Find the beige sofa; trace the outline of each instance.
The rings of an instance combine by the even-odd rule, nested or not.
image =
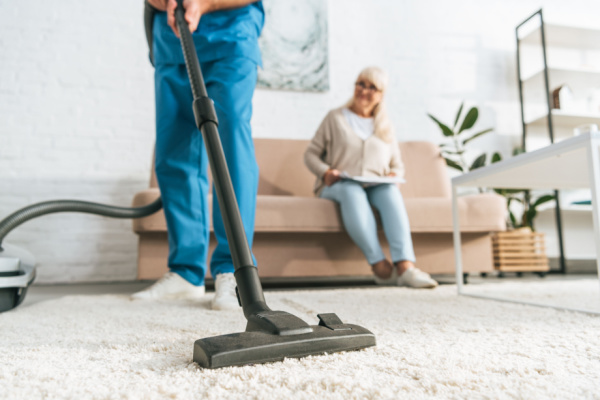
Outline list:
[[[312,190],[315,178],[303,164],[303,154],[308,144],[305,140],[254,139],[260,172],[253,250],[261,278],[371,278],[371,270],[361,253],[344,231],[337,206],[334,202],[314,197]],[[454,274],[454,256],[452,235],[451,188],[447,168],[437,146],[427,142],[402,142],[399,146],[406,169],[406,183],[401,186],[409,218],[418,267],[432,274]],[[505,198],[492,194],[479,194],[460,197],[459,204],[465,272],[485,272],[493,270],[491,238],[492,232],[505,230]],[[138,279],[157,279],[167,270],[168,245],[164,212],[133,221],[133,229],[139,236]],[[150,188],[136,195],[132,205],[139,206],[149,203],[160,195],[153,172]],[[382,231],[379,232],[385,252],[389,255],[389,250]],[[215,239],[211,237],[211,253]]]

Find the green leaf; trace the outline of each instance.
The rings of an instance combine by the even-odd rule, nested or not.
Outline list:
[[[522,148],[518,147],[516,148],[514,148],[513,151],[512,155],[515,156],[521,154],[525,152]]]
[[[533,227],[533,221],[535,218],[537,214],[537,213],[536,209],[532,207],[533,208],[528,209],[524,214],[524,219],[527,225],[528,226],[534,230]]]
[[[542,204],[555,199],[555,196],[553,195],[545,195],[543,196],[542,196],[535,201],[532,206],[534,208]]]
[[[453,129],[456,129],[457,124],[459,120],[460,116],[461,115],[464,104],[464,102],[462,102],[460,107],[457,113],[454,124]]]
[[[478,115],[478,108],[474,107],[469,110],[469,111],[465,117],[459,130],[458,133],[459,134],[464,130],[472,128],[476,121],[477,121]]]
[[[481,155],[471,164],[470,170],[474,170],[478,168],[482,167],[485,165],[486,157],[487,156],[485,153]]]
[[[447,126],[438,120],[430,114],[427,114],[434,122],[438,124],[438,125],[442,131],[443,135],[447,137],[451,137],[454,136],[454,132]]]
[[[495,163],[502,161],[502,157],[500,153],[499,152],[495,152],[492,156],[491,162],[492,164]]]
[[[517,224],[516,219],[512,211],[509,211],[509,215],[511,223],[513,228],[517,228]]]
[[[445,158],[446,164],[450,167],[459,170],[460,172],[464,172],[462,167],[456,162],[455,161],[448,158]]]
[[[463,141],[463,145],[465,145],[469,142],[476,138],[493,130],[493,128],[490,128],[483,131],[479,132],[475,134],[469,138]]]
[[[525,191],[525,189],[503,189],[509,194],[514,194],[521,193]]]

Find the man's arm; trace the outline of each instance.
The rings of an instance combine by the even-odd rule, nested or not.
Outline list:
[[[190,31],[193,32],[197,29],[201,15],[215,11],[238,8],[248,5],[258,0],[183,0],[183,4],[185,9],[185,19],[189,26]],[[175,11],[177,4],[177,0],[148,0],[150,4],[156,8],[167,12],[167,20],[168,24],[179,38],[179,32],[175,20]]]

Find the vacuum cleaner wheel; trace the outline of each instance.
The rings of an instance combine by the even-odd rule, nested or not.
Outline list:
[[[21,304],[25,297],[28,288],[0,288],[0,313],[10,310],[16,307]]]
[[[4,243],[0,251],[0,313],[15,308],[23,302],[28,288],[34,280],[36,275],[35,266],[35,260],[32,255],[23,249]]]

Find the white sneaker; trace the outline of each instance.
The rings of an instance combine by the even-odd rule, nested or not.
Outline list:
[[[434,288],[438,286],[438,283],[428,274],[415,267],[412,267],[400,275],[397,279],[397,286],[406,286],[414,288]]]
[[[142,300],[177,299],[198,299],[204,296],[205,292],[205,286],[196,286],[190,283],[176,273],[168,272],[159,280],[151,286],[141,291],[131,295],[131,299]]]
[[[212,301],[212,310],[233,310],[239,308],[239,305],[235,289],[236,289],[237,284],[233,273],[224,273],[216,275],[215,283],[215,295]]]

